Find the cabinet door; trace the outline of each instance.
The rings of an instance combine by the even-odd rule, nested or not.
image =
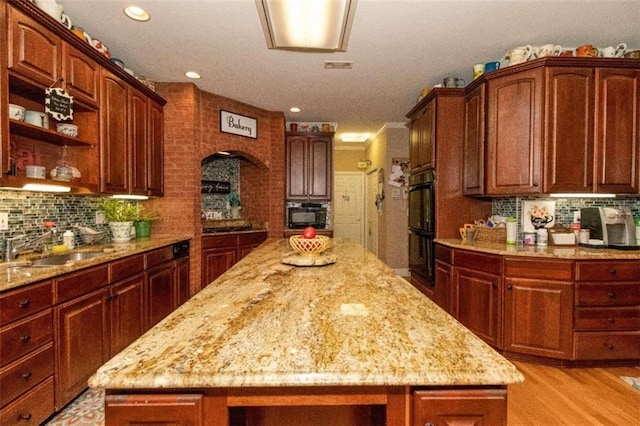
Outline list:
[[[515,278],[505,278],[505,311],[504,322],[505,326],[504,349],[513,352],[562,359],[571,359],[573,343],[573,283],[569,282]]]
[[[421,115],[420,122],[421,120],[419,143],[419,159],[418,161],[421,167],[429,168],[434,167],[435,133],[436,129],[435,122],[435,100],[428,103]]]
[[[163,172],[164,162],[164,136],[163,107],[150,100],[148,101],[149,107],[147,153],[147,187],[149,196],[163,196],[164,186],[164,176]]]
[[[100,145],[101,153],[101,187],[103,193],[127,193],[129,189],[129,177],[128,173],[129,161],[129,156],[127,140],[127,124],[128,88],[127,84],[111,73],[104,71],[102,78],[101,111],[101,121],[102,137]]]
[[[8,46],[10,50],[8,68],[34,81],[49,86],[58,80],[61,76],[62,41],[52,32],[46,29],[33,19],[12,7],[7,7],[9,26],[9,41]]]
[[[488,81],[487,98],[487,130],[486,191],[488,195],[505,195],[535,193],[540,193],[542,189],[541,159],[542,155],[543,69],[534,69]]]
[[[54,374],[56,386],[55,399],[55,405],[58,410],[75,397],[87,387],[87,380],[109,358],[109,339],[107,289],[102,289],[60,305],[55,308],[55,320],[57,324],[56,367]]]
[[[178,296],[178,306],[179,306],[186,302],[190,297],[190,276],[189,261],[189,257],[185,257],[175,261],[176,269],[177,290]]]
[[[507,392],[503,389],[468,390],[458,389],[456,390],[430,390],[414,392],[412,408],[412,426],[430,425],[445,426],[466,426],[489,425],[495,426],[507,424]]]
[[[587,193],[593,191],[594,119],[594,74],[592,68],[550,67],[546,69],[546,159],[544,193],[561,192],[574,192]]]
[[[308,198],[312,200],[327,200],[331,199],[332,193],[332,138],[324,137],[311,137],[309,140],[309,154],[310,156],[308,164],[309,168],[308,173],[309,184],[308,191]]]
[[[410,166],[412,170],[416,170],[421,167],[419,156],[419,149],[421,129],[420,129],[422,121],[421,122],[420,115],[411,121],[410,130]]]
[[[640,69],[620,69],[596,68],[596,115],[597,119],[596,130],[596,192],[613,193],[640,193]]]
[[[308,183],[307,168],[308,150],[307,138],[302,136],[288,136],[286,139],[286,188],[287,199],[303,199],[307,197],[307,189]]]
[[[453,295],[454,297],[453,288],[453,275],[452,266],[439,260],[435,260],[435,286],[434,290],[435,294],[435,302],[443,309],[449,313],[453,313]]]
[[[485,151],[484,143],[485,139],[485,84],[481,84],[465,97],[464,149],[463,150],[463,193],[466,195],[483,195],[485,190],[485,169],[484,165]]]
[[[147,274],[148,315],[147,328],[150,328],[159,322],[168,315],[175,309],[177,300],[174,272],[174,266],[173,261],[167,262],[149,270]]]
[[[111,332],[110,333],[110,357],[112,357],[142,335],[144,328],[144,274],[140,273],[113,286],[109,297],[110,321]]]
[[[457,293],[457,319],[478,336],[494,347],[501,348],[502,330],[502,313],[501,276],[464,268],[457,267],[455,271],[455,277]]]
[[[223,247],[212,249],[208,249],[202,250],[202,275],[201,286],[204,288],[220,276],[238,261],[237,247],[235,245],[231,247]]]
[[[132,89],[129,95],[129,131],[131,147],[131,192],[134,194],[147,195],[147,171],[148,153],[147,149],[148,133],[147,125],[148,119],[147,97],[141,93]]]
[[[96,62],[67,43],[63,43],[63,73],[66,90],[73,96],[78,99],[89,103],[93,106],[97,106],[99,101],[100,68]]]
[[[141,394],[139,395],[107,395],[105,399],[105,412],[110,424],[129,425],[185,425],[198,426],[203,425],[204,405],[203,394],[181,394],[149,395]],[[226,418],[225,421],[220,420],[220,424],[227,424]]]

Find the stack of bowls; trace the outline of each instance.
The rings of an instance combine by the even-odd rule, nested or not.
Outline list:
[[[25,108],[19,105],[13,104],[9,104],[9,118],[14,120],[23,121],[24,121],[25,113]]]

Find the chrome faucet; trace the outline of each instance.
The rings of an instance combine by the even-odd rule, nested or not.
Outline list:
[[[26,242],[19,244],[14,244],[17,240],[25,238],[25,235],[19,235],[11,238],[7,238],[5,244],[5,261],[8,262],[15,260],[20,253],[27,250],[32,249],[43,242],[48,239],[52,239],[57,232],[56,228],[51,228],[39,237],[30,242]]]

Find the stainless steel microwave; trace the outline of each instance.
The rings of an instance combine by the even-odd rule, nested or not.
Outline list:
[[[319,204],[308,203],[298,207],[288,207],[288,228],[293,229],[299,229],[311,226],[319,229],[326,228],[326,223],[327,209]]]

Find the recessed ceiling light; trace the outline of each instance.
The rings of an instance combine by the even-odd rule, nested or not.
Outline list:
[[[132,19],[136,21],[144,22],[150,20],[150,15],[143,9],[137,6],[129,6],[123,9],[124,14]]]
[[[295,113],[300,112],[300,108],[296,107],[292,107],[291,109],[290,107],[290,112],[294,112]]]
[[[201,77],[202,76],[198,73],[194,71],[189,71],[184,74],[189,78],[194,79],[200,79]]]

